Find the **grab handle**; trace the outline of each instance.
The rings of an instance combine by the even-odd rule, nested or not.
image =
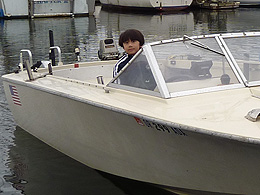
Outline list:
[[[59,60],[58,65],[59,66],[63,65],[63,64],[61,60],[61,49],[57,46],[53,46],[51,47],[50,48],[50,53],[51,51],[51,50],[56,49],[57,51]],[[52,65],[53,65],[53,64],[52,63]]]
[[[19,66],[21,71],[25,70],[22,68],[24,67],[23,64],[23,53],[28,53],[29,62],[30,68],[33,64],[32,59],[32,54],[30,50],[26,49],[22,49],[20,52],[20,61]]]

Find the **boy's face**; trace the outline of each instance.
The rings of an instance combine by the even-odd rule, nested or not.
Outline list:
[[[129,40],[123,43],[123,47],[127,54],[128,53],[130,55],[134,55],[139,50],[141,46],[140,47],[140,42],[137,40],[135,40],[131,41],[133,40]]]

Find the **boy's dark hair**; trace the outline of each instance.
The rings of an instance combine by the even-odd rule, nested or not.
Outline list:
[[[123,47],[123,43],[129,40],[134,41],[136,40],[140,42],[140,46],[142,46],[144,43],[144,38],[143,34],[139,31],[135,29],[129,29],[127,30],[120,35],[119,40],[119,44],[122,48]]]

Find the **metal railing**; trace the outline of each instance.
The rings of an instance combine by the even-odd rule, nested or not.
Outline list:
[[[31,81],[36,79],[33,77],[32,70],[31,70],[33,65],[32,54],[30,50],[26,49],[22,49],[20,52],[20,62],[18,66],[19,66],[20,71],[24,71],[24,67],[27,71],[30,82]],[[63,62],[61,60],[61,49],[57,46],[51,46],[49,52],[51,52],[53,50],[57,50],[58,58],[58,66],[62,66],[63,64]],[[50,62],[48,66],[49,73],[48,74],[52,75],[52,68],[53,64]],[[24,53],[27,53],[28,55],[28,60],[25,61],[26,63],[24,64]],[[41,75],[39,78],[42,77]]]

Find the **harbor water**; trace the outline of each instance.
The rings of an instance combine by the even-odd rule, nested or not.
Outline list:
[[[164,39],[169,39],[179,37],[185,35],[194,35],[218,33],[249,31],[260,31],[260,26],[259,22],[260,14],[260,8],[241,8],[230,10],[215,11],[209,10],[188,10],[180,12],[167,14],[129,13],[111,12],[104,10],[97,6],[94,16],[84,17],[44,18],[26,19],[0,20],[0,76],[15,71],[19,62],[19,54],[21,49],[30,49],[33,55],[33,62],[41,60],[48,60],[49,54],[49,30],[52,30],[54,35],[54,44],[60,47],[62,52],[62,59],[63,63],[74,63],[76,59],[74,52],[75,47],[80,47],[80,56],[82,61],[89,61],[98,60],[97,54],[99,47],[99,41],[107,37],[113,37],[117,44],[120,33],[130,28],[135,28],[140,30],[144,34],[146,42],[151,42]],[[165,195],[169,193],[146,184],[125,179],[99,172],[81,164],[48,146],[26,132],[22,129],[16,126],[15,121],[8,107],[3,88],[2,80],[0,80],[0,175],[0,194],[7,195],[16,195],[21,194],[36,195],[61,195],[72,194],[83,195],[87,194],[94,195],[119,195],[130,194],[137,195],[156,194]],[[122,52],[122,48],[118,48]]]

